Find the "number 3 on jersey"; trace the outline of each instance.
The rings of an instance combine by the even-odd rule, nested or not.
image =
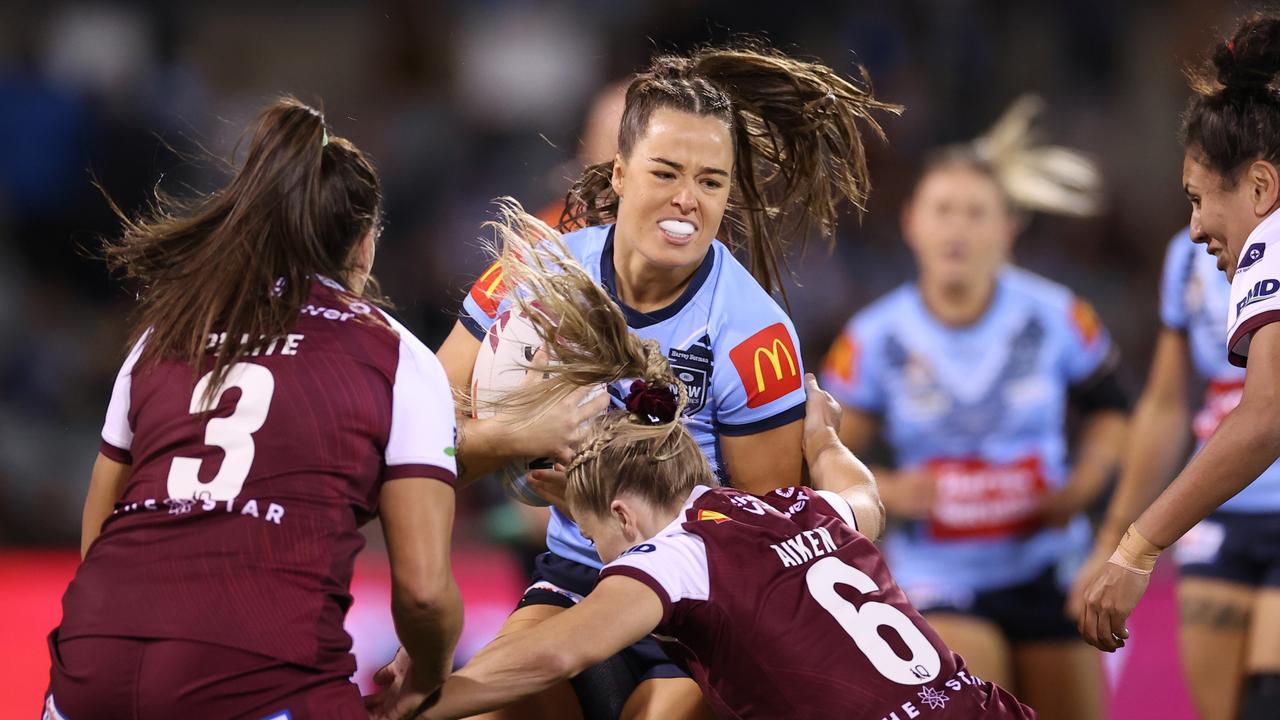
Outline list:
[[[941,660],[938,652],[908,617],[892,605],[868,600],[857,607],[836,592],[835,585],[847,585],[864,594],[876,592],[879,588],[871,577],[831,555],[817,562],[805,573],[809,592],[842,627],[872,664],[884,677],[903,685],[921,685],[936,678],[941,668]],[[880,634],[879,627],[891,627],[901,638],[912,655],[907,659],[901,658]]]
[[[242,394],[230,416],[210,419],[205,427],[204,443],[223,449],[225,456],[216,476],[209,483],[202,483],[198,476],[201,458],[174,457],[167,480],[168,495],[173,498],[225,501],[233,500],[241,492],[254,458],[255,447],[252,435],[261,428],[266,419],[274,391],[274,377],[266,367],[250,363],[235,363],[228,368],[221,386],[211,398],[210,407],[216,407],[225,392],[233,387],[240,388]],[[212,372],[204,375],[195,386],[188,411],[193,414],[203,410],[203,399],[212,376]]]

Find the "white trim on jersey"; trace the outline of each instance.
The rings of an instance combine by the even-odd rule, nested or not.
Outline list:
[[[1252,334],[1263,325],[1280,320],[1280,212],[1273,212],[1250,233],[1242,249],[1244,254],[1233,278],[1228,311],[1228,346],[1229,358],[1233,364],[1243,366],[1248,353]]]
[[[837,514],[842,519],[852,528],[856,531],[859,529],[851,507],[841,494],[825,490],[818,490],[814,493],[823,499]]]
[[[434,354],[411,332],[384,312],[384,317],[399,336],[399,356],[392,396],[392,418],[384,457],[387,467],[403,465],[430,465],[456,473],[456,461],[451,453],[454,448],[456,421],[452,391],[443,367]]]
[[[708,600],[710,593],[710,581],[706,546],[701,537],[684,530],[685,516],[694,501],[710,488],[698,485],[681,509],[675,520],[655,536],[632,548],[604,568],[628,567],[636,569],[656,581],[665,591],[671,604],[684,600]]]
[[[131,386],[133,369],[151,332],[149,328],[134,345],[121,367],[114,384],[101,435],[102,439],[107,443],[122,450],[130,451],[134,435],[129,419],[131,407]]]

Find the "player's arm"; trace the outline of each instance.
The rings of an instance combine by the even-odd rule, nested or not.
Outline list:
[[[820,388],[814,376],[808,373],[805,378],[807,394],[806,417],[804,424],[804,454],[814,488],[837,493],[848,503],[853,512],[859,532],[874,541],[881,535],[885,521],[885,512],[874,475],[840,440],[842,407],[831,396]]]
[[[779,488],[796,485],[800,480],[803,461],[801,446],[804,430],[804,420],[796,420],[779,427],[750,435],[737,436],[724,434],[720,435],[720,446],[723,462],[734,487],[752,494],[763,494]]]
[[[497,709],[573,676],[643,638],[661,622],[664,610],[662,602],[654,590],[640,581],[624,576],[605,577],[581,603],[527,630],[514,633],[495,640],[447,680],[436,703],[421,717],[436,719],[465,717]]]
[[[1046,521],[1055,525],[1063,525],[1090,506],[1104,489],[1119,465],[1127,442],[1129,427],[1129,413],[1132,403],[1131,395],[1120,386],[1117,372],[1113,368],[1102,372],[1100,377],[1086,382],[1083,387],[1072,389],[1071,402],[1081,410],[1083,417],[1073,461],[1067,481],[1062,487],[1048,497],[1044,507]]]
[[[1254,331],[1249,350],[1249,362],[1241,402],[1223,421],[1185,469],[1136,522],[1136,529],[1150,542],[1160,548],[1168,547],[1213,510],[1247,486],[1280,456],[1280,323],[1269,323]]]
[[[437,479],[422,477],[407,477],[385,481],[380,494],[380,514],[390,563],[392,580],[392,613],[397,635],[412,661],[412,687],[427,689],[438,687],[452,667],[453,650],[462,628],[462,602],[451,568],[449,552],[454,514],[454,490],[450,485]]]
[[[1249,348],[1249,363],[1241,403],[1225,417],[1208,441],[1167,489],[1142,514],[1125,535],[1111,559],[1093,579],[1084,594],[1084,607],[1078,627],[1089,643],[1109,653],[1122,645],[1129,634],[1125,623],[1149,584],[1151,570],[1162,552],[1207,515],[1253,481],[1280,456],[1280,324],[1271,323],[1254,330]]]
[[[103,524],[112,513],[116,503],[119,499],[130,475],[131,465],[113,460],[99,452],[93,467],[88,491],[85,500],[82,517],[81,556],[83,560],[90,546],[100,533]]]

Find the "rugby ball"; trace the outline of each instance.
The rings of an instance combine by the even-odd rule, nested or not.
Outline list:
[[[520,384],[537,351],[543,343],[534,326],[519,310],[513,308],[500,313],[491,325],[482,341],[473,369],[471,387],[473,414],[477,419],[495,414],[489,405]],[[513,462],[496,472],[507,494],[517,501],[534,506],[546,506],[550,504],[527,485],[527,472],[532,469],[549,469],[555,465],[547,458],[523,458]]]

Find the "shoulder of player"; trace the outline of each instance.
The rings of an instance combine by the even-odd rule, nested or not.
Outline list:
[[[398,362],[402,362],[409,357],[421,371],[429,373],[439,373],[443,378],[444,374],[443,367],[433,352],[411,331],[387,312],[379,309],[377,311],[382,319],[386,321],[386,327],[382,328],[371,323],[366,323],[373,332],[377,332],[398,346]],[[389,328],[390,332],[385,331]]]
[[[597,262],[603,250],[613,225],[602,225],[582,228],[561,235],[561,241],[569,251],[573,258],[589,268],[592,263]]]
[[[1055,317],[1070,319],[1078,303],[1087,301],[1065,285],[1023,268],[1008,266],[1001,274],[1000,281],[1006,290],[1013,294],[1018,303],[1029,309],[1044,311]]]
[[[784,324],[793,336],[795,333],[791,319],[777,300],[763,289],[754,277],[720,241],[714,239],[711,251],[716,253],[716,265],[715,274],[709,282],[714,283],[714,296],[710,298],[711,306],[710,320],[715,344],[730,342],[736,345],[740,340],[779,323]]]

